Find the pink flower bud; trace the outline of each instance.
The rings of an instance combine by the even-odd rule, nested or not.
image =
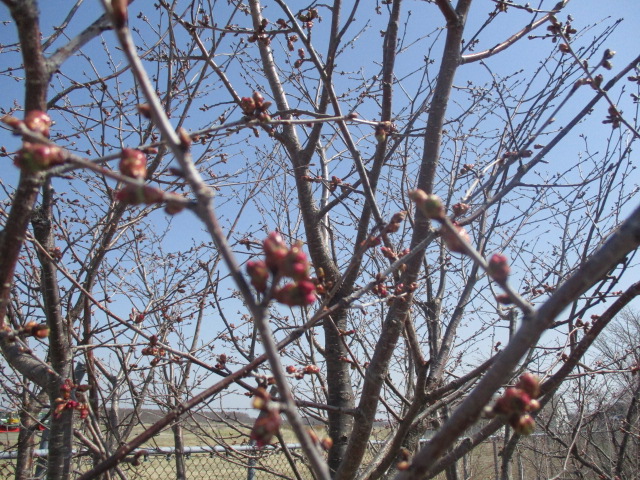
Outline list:
[[[120,172],[124,175],[134,178],[143,179],[146,177],[147,170],[146,166],[147,162],[147,158],[145,154],[138,150],[126,148],[122,150],[119,166]]]
[[[274,271],[279,270],[282,266],[283,261],[289,251],[281,235],[276,232],[271,232],[263,243],[263,248],[267,266]]]
[[[23,142],[23,146],[14,159],[14,164],[21,169],[32,172],[42,171],[54,166],[63,164],[65,160],[65,156],[63,150],[55,145],[50,145],[27,142]]]
[[[51,119],[48,114],[42,111],[38,110],[30,110],[26,115],[24,121],[25,126],[30,130],[34,132],[38,133],[48,138],[50,134],[50,127],[52,123]]]
[[[289,249],[281,264],[282,274],[292,278],[295,280],[302,280],[307,278],[309,273],[309,265],[306,254],[304,252],[301,248],[301,244],[297,243]]]

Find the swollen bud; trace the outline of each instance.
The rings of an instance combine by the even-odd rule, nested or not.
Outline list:
[[[420,189],[409,191],[409,197],[416,205],[421,212],[428,218],[438,220],[444,218],[445,214],[445,210],[441,200],[438,196],[427,193]]]
[[[265,254],[266,263],[273,271],[277,271],[282,265],[283,260],[287,255],[289,250],[282,237],[278,232],[271,232],[263,242],[263,250]]]
[[[512,422],[510,422],[512,426],[516,432],[521,435],[529,435],[534,432],[535,428],[535,422],[533,418],[528,414],[527,414],[514,418]]]
[[[508,277],[510,273],[510,268],[508,262],[507,257],[501,254],[495,254],[491,256],[488,265],[488,272],[491,277],[497,282],[502,284],[506,282]]]
[[[455,253],[466,253],[465,245],[464,242],[470,243],[470,238],[466,230],[462,227],[454,223],[453,226],[455,232],[447,228],[441,228],[440,231],[442,239],[449,250]]]
[[[538,378],[534,375],[527,372],[520,376],[519,380],[516,385],[516,387],[526,392],[531,398],[535,399],[539,397],[540,393],[540,382]]]
[[[267,284],[270,274],[267,265],[264,261],[248,261],[246,265],[246,269],[248,274],[250,278],[251,283],[254,287],[259,293],[264,293],[267,289]]]
[[[14,159],[14,164],[22,170],[33,172],[41,171],[57,165],[63,164],[65,160],[65,156],[63,150],[59,147],[55,145],[49,145],[37,143],[23,142],[23,146]]]
[[[145,179],[147,171],[146,167],[147,161],[146,155],[142,151],[134,149],[126,148],[122,150],[120,163],[119,164],[119,168],[121,173],[126,176],[139,179]]]
[[[125,204],[131,205],[148,204],[160,203],[163,199],[163,192],[156,188],[148,186],[128,185],[116,193],[116,199]]]
[[[24,121],[25,126],[30,130],[37,133],[49,138],[50,131],[50,127],[52,123],[51,119],[48,114],[42,111],[38,110],[30,110],[26,115]]]

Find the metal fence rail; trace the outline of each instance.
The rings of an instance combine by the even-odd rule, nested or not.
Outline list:
[[[118,467],[129,480],[149,480],[177,478],[177,456],[183,459],[186,476],[189,480],[205,480],[220,476],[228,480],[257,480],[269,478],[313,479],[305,464],[299,444],[286,444],[287,455],[282,447],[273,447],[269,446],[261,448],[245,445],[225,447],[217,446],[185,447],[181,454],[171,447],[138,449],[124,460]],[[17,452],[0,452],[0,478],[10,478],[14,469],[14,461],[17,457]],[[81,452],[74,452],[73,470],[77,475],[90,469],[93,461],[89,455]],[[43,458],[47,456],[49,450],[34,450],[34,457]]]

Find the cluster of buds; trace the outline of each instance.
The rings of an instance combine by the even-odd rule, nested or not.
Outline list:
[[[268,27],[269,21],[265,18],[263,18],[260,24],[256,30],[247,40],[251,43],[258,41],[262,42],[268,46],[271,42],[271,38],[267,35],[266,30],[267,25]]]
[[[156,335],[152,335],[149,341],[149,345],[141,350],[141,354],[147,356],[151,356],[153,357],[150,363],[152,366],[156,366],[167,353],[165,349],[158,346],[158,339]]]
[[[226,369],[226,366],[228,358],[226,354],[220,354],[217,358],[217,363],[215,364],[215,368],[222,370],[222,369]]]
[[[264,260],[247,262],[246,268],[252,285],[259,293],[267,292],[269,281],[276,282],[283,277],[292,278],[293,282],[287,283],[274,291],[274,298],[279,302],[289,306],[308,306],[316,301],[316,285],[309,275],[310,266],[306,255],[303,251],[300,242],[288,247],[279,233],[271,232],[263,243]]]
[[[298,58],[294,63],[294,68],[300,68],[304,62],[309,60],[305,58],[305,51],[303,48],[299,48],[297,54],[298,52]]]
[[[401,211],[394,214],[389,222],[382,229],[382,233],[379,235],[371,235],[361,243],[361,246],[365,248],[374,248],[382,244],[384,236],[391,233],[395,233],[399,231],[402,223],[406,217],[406,211]],[[394,254],[396,259],[398,256],[389,248],[382,247],[381,251],[386,258],[393,258]],[[408,250],[406,250],[407,254]]]
[[[546,29],[550,34],[552,38],[552,42],[555,43],[563,36],[569,41],[573,34],[577,33],[576,29],[572,27],[571,23],[568,20],[564,25],[558,21],[553,15],[550,19],[551,24]]]
[[[306,375],[318,375],[320,372],[320,368],[316,365],[310,364],[299,368],[291,365],[286,367],[286,372],[289,374],[294,376],[294,378],[300,380]]]
[[[533,155],[533,151],[529,149],[525,149],[521,150],[507,151],[502,155],[502,160],[517,160],[523,158],[528,158]]]
[[[316,271],[317,276],[313,280],[315,284],[316,288],[316,295],[322,296],[329,292],[333,288],[334,284],[326,278],[324,270],[321,266]]]
[[[619,128],[621,124],[622,118],[621,114],[615,106],[611,105],[608,109],[608,114],[605,120],[602,121],[603,124],[611,124],[613,128]]]
[[[134,323],[138,324],[142,323],[145,319],[146,315],[144,312],[138,312],[137,310],[133,309],[129,315],[129,320],[134,322]]]
[[[250,439],[255,442],[259,448],[269,444],[273,438],[279,431],[282,422],[279,405],[275,402],[271,400],[271,397],[264,387],[260,387],[256,389],[253,399],[253,407],[260,410],[261,412],[254,424],[250,434]]]
[[[52,123],[51,119],[48,114],[42,111],[36,110],[30,110],[26,115],[24,121],[24,125],[30,130],[35,133],[38,133],[47,138],[50,136],[50,128]]]
[[[583,85],[589,85],[595,90],[600,90],[605,77],[601,74],[599,74],[592,78],[583,77],[577,80],[574,86],[575,88],[579,87]]]
[[[19,333],[23,334],[27,336],[32,336],[39,339],[43,339],[48,337],[49,333],[49,329],[47,325],[38,323],[33,321],[29,321],[22,327]]]
[[[469,205],[465,203],[457,203],[452,206],[453,218],[463,216],[469,211]]]
[[[121,202],[127,205],[140,205],[144,204],[148,205],[159,204],[165,201],[165,212],[170,215],[176,214],[182,211],[184,208],[183,198],[175,194],[165,193],[161,190],[147,185],[126,185],[116,193],[116,199]]]
[[[527,435],[531,434],[535,428],[535,422],[530,413],[539,409],[540,405],[537,399],[540,394],[540,383],[537,377],[529,373],[525,373],[519,379],[515,386],[507,388],[502,396],[498,399],[493,407],[487,407],[487,413],[489,416],[500,415],[507,417],[508,422],[518,434]]]
[[[376,284],[372,287],[371,292],[375,295],[381,298],[387,297],[389,293],[386,285],[385,284],[386,277],[379,273],[376,276]]]
[[[161,203],[164,197],[163,192],[159,189],[146,185],[127,185],[116,193],[116,199],[121,202],[128,205],[154,204]]]
[[[307,29],[311,29],[313,26],[313,20],[317,19],[321,20],[317,9],[311,8],[305,13],[301,13],[303,12],[297,14],[298,19],[304,23],[304,25]]]
[[[461,175],[465,175],[468,173],[474,172],[473,171],[475,167],[475,164],[464,164],[461,168],[459,174]]]
[[[268,123],[271,119],[270,115],[266,112],[272,103],[264,100],[264,98],[258,91],[254,91],[251,97],[242,97],[241,100],[240,105],[243,112],[247,117],[254,118],[262,122]]]
[[[66,379],[64,383],[60,387],[61,396],[55,399],[55,406],[53,414],[55,418],[59,418],[65,410],[76,410],[80,412],[81,419],[85,419],[89,413],[89,408],[84,397],[84,393],[91,388],[87,385],[75,385],[70,379]],[[72,399],[72,392],[75,390],[76,396],[76,400]]]
[[[42,171],[57,165],[61,165],[65,162],[66,156],[64,152],[59,146],[39,143],[35,143],[24,141],[22,147],[14,159],[14,164],[22,170],[32,172]]]
[[[122,150],[119,166],[120,171],[123,175],[141,180],[145,179],[147,172],[147,157],[142,151],[134,149],[126,148]]]
[[[30,110],[25,116],[24,120],[21,120],[15,117],[8,115],[4,116],[1,121],[13,129],[18,130],[23,127],[25,127],[33,133],[39,134],[49,139],[50,133],[50,129],[52,122],[48,114],[39,110]]]
[[[581,318],[577,318],[575,323],[575,327],[584,329],[584,330],[586,334],[589,330],[591,326],[591,323],[589,322],[583,322]]]
[[[611,70],[613,68],[613,64],[611,63],[611,59],[615,56],[616,52],[615,51],[610,49],[606,49],[604,52],[603,57],[601,63],[603,67],[607,70]]]
[[[378,123],[375,128],[375,137],[379,144],[380,143],[385,142],[388,136],[393,133],[397,131],[396,127],[392,122],[388,121],[384,121]]]
[[[437,195],[429,194],[419,189],[409,192],[409,198],[415,203],[417,208],[426,218],[442,222],[445,217],[445,208],[441,200]],[[469,244],[470,238],[466,230],[453,221],[453,230],[443,226],[440,230],[440,234],[443,241],[449,250],[456,253],[465,253],[466,249],[465,242]],[[469,206],[465,204],[455,204],[459,212],[466,212]]]

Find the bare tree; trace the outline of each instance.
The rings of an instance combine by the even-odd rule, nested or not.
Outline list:
[[[24,101],[4,101],[4,126],[23,142],[8,141],[2,153],[13,158],[20,179],[5,179],[0,242],[0,340],[6,365],[14,372],[6,390],[21,395],[23,475],[29,476],[29,418],[44,408],[51,416],[47,479],[73,477],[70,452],[75,438],[95,464],[81,479],[95,478],[118,467],[131,452],[170,426],[180,453],[184,417],[218,396],[248,394],[261,412],[248,436],[260,446],[277,437],[284,413],[316,478],[428,478],[444,471],[449,479],[459,478],[458,461],[506,424],[501,477],[510,476],[510,459],[522,434],[530,433],[536,409],[548,404],[612,318],[639,293],[628,279],[640,238],[640,210],[634,208],[632,148],[638,138],[638,56],[614,67],[615,51],[630,48],[608,44],[620,21],[589,23],[565,1],[529,4],[437,0],[411,6],[401,0],[299,5],[283,2],[144,2],[108,1],[97,15],[79,1],[42,33],[37,1],[1,0],[11,15],[12,40],[3,53],[13,64],[2,76],[23,87]],[[135,437],[134,429],[146,404],[162,408],[164,416]],[[371,440],[382,434],[386,440],[371,462],[362,463]],[[326,438],[319,440],[307,430],[308,418],[326,424]],[[73,364],[86,364],[87,382],[74,378]],[[509,55],[532,56],[515,69],[508,62]],[[423,448],[417,444],[427,429],[435,433]],[[122,404],[133,406],[129,418],[122,418]],[[177,455],[178,476],[185,476],[182,457]],[[483,415],[496,417],[472,428]]]

